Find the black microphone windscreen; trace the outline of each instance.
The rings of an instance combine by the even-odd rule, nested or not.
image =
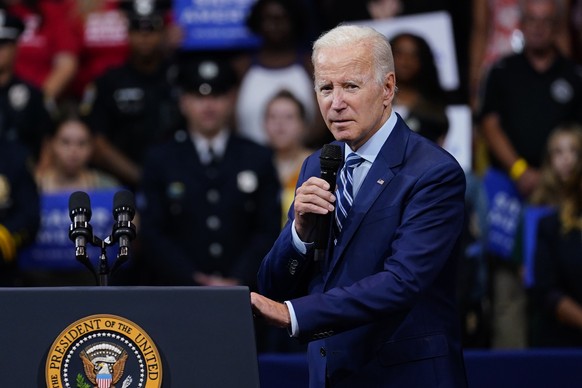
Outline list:
[[[329,191],[331,192],[335,191],[337,172],[342,161],[342,149],[339,145],[327,144],[321,149],[320,160],[321,173],[320,178],[326,181],[329,185]],[[315,251],[314,260],[319,261],[325,253],[329,238],[332,213],[330,211],[328,214],[319,216],[316,219],[316,233],[314,241],[314,245]]]
[[[116,219],[120,211],[124,211],[130,213],[132,218],[135,213],[135,203],[134,196],[132,192],[128,190],[122,190],[115,193],[113,201],[113,212]]]
[[[342,149],[340,146],[331,144],[325,144],[322,149],[320,156],[320,160],[321,168],[323,169],[337,171],[341,163],[342,159]]]
[[[82,213],[86,215],[88,222],[92,216],[90,199],[87,193],[81,191],[77,191],[72,193],[69,199],[69,214],[72,222],[76,214]]]

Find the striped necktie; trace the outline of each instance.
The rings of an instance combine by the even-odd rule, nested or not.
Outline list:
[[[340,172],[336,193],[336,208],[335,217],[338,234],[341,231],[346,218],[353,203],[353,173],[354,169],[363,163],[364,159],[357,154],[352,152],[348,156],[342,169]]]

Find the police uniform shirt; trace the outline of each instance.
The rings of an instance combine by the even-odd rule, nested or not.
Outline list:
[[[138,164],[142,163],[144,154],[147,147],[158,142],[178,127],[180,117],[175,90],[172,86],[172,75],[173,67],[168,64],[163,64],[154,74],[142,74],[128,63],[122,66],[110,70],[96,80],[94,86],[90,86],[85,93],[83,100],[83,105],[88,111],[88,121],[91,128],[98,133],[102,134],[118,149],[134,162]]]
[[[42,142],[49,132],[50,128],[51,119],[49,114],[45,107],[43,97],[40,90],[16,77],[12,77],[6,85],[0,86],[0,138],[9,141],[18,141],[27,147],[32,156],[37,160],[39,156]]]
[[[155,284],[174,285],[194,284],[193,275],[196,271],[238,279],[244,284],[251,286],[255,283],[259,264],[274,242],[280,230],[280,188],[271,150],[244,138],[225,132],[219,137],[224,143],[224,152],[216,163],[209,163],[196,149],[204,150],[209,144],[194,140],[184,131],[178,131],[173,141],[153,147],[146,158],[138,201],[141,217],[141,237],[147,262],[152,269]]]

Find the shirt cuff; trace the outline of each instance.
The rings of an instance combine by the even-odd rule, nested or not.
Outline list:
[[[284,301],[288,309],[290,316],[291,324],[291,328],[292,329],[288,330],[291,337],[298,337],[299,335],[299,331],[297,319],[294,310],[292,303],[289,301]]]
[[[295,221],[294,219],[291,226],[292,232],[292,237],[293,245],[296,250],[303,255],[306,255],[308,250],[313,246],[313,243],[306,243],[302,241],[298,235],[296,230],[295,227]]]

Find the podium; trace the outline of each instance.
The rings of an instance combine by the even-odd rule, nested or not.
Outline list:
[[[258,365],[248,287],[65,287],[59,288],[0,288],[0,367],[2,371],[1,386],[20,387],[88,387],[101,386],[118,388],[153,387],[259,387]]]

